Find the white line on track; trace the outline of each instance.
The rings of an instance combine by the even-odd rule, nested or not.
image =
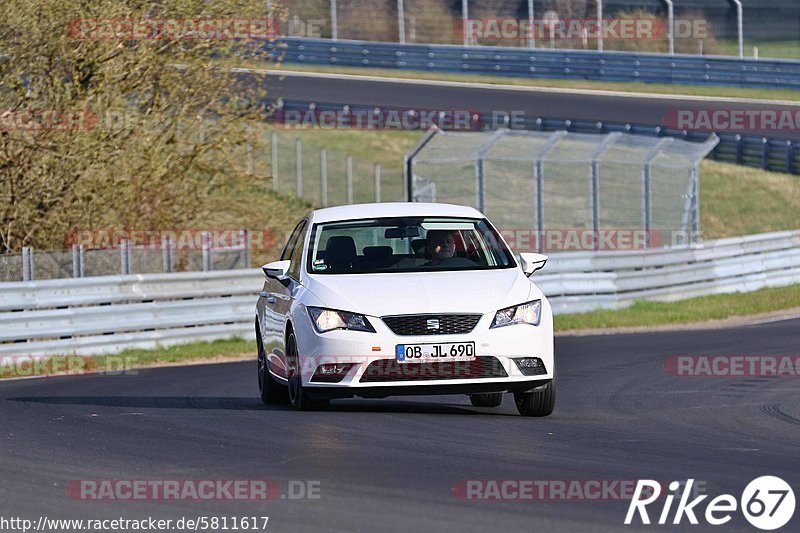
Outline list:
[[[794,107],[800,107],[800,101],[770,100],[751,98],[719,97],[630,92],[620,91],[521,86],[485,83],[433,80],[410,78],[402,78],[316,72],[308,72],[268,69],[256,69],[234,68],[233,72],[264,72],[278,76],[344,80],[345,81],[366,81],[397,84],[406,84],[426,86],[451,87],[535,93],[545,93],[619,97],[624,98],[658,100],[693,101],[706,102],[754,104],[762,106],[774,105]]]

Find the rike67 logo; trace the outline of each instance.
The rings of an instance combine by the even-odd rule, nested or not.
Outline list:
[[[780,478],[773,476],[762,476],[750,482],[744,490],[739,501],[733,495],[723,494],[714,498],[707,503],[704,513],[700,513],[700,505],[709,495],[700,495],[689,501],[692,491],[693,479],[689,479],[685,485],[685,490],[680,490],[682,485],[677,480],[669,484],[669,492],[664,499],[663,506],[657,520],[657,524],[664,525],[668,523],[679,525],[685,517],[689,523],[695,525],[699,524],[698,514],[709,524],[715,526],[727,524],[739,507],[747,522],[761,530],[776,530],[787,524],[792,518],[795,508],[795,495],[790,485]],[[661,484],[654,480],[639,480],[625,518],[625,525],[631,525],[637,512],[642,523],[648,526],[651,522],[647,507],[655,502],[661,497],[662,489]],[[671,509],[677,494],[679,501],[673,515]]]

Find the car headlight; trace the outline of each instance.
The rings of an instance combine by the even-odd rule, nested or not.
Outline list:
[[[541,300],[535,300],[519,305],[510,307],[497,311],[490,328],[494,328],[499,327],[516,324],[524,324],[539,325],[541,314]]]
[[[307,307],[308,311],[314,325],[319,333],[340,329],[370,332],[375,332],[373,327],[364,315],[342,311],[315,307]]]

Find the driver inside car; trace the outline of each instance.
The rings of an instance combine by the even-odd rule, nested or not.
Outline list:
[[[449,267],[474,266],[477,264],[468,259],[456,256],[456,250],[455,237],[452,231],[448,230],[429,230],[426,236],[426,251],[431,260],[421,266],[436,266]]]

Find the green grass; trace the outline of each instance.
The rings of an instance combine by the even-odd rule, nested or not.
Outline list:
[[[746,58],[752,58],[754,54],[754,47],[758,47],[759,51],[759,58],[764,59],[776,58],[781,59],[800,59],[800,40],[791,40],[789,41],[769,41],[753,42],[745,41],[744,54]],[[739,50],[737,40],[717,41],[720,48],[720,54],[727,55],[738,56]]]
[[[789,174],[765,171],[748,167],[705,160],[700,165],[700,197],[701,229],[704,240],[792,229],[800,229],[800,177]]]
[[[780,310],[800,307],[800,283],[786,287],[763,289],[751,292],[705,296],[674,302],[637,301],[634,305],[622,310],[603,310],[586,313],[559,315],[555,316],[555,330],[560,331],[605,328],[614,328],[640,326],[652,326],[666,324],[684,324],[740,316],[744,316]]]
[[[800,92],[789,89],[775,89],[697,86],[691,85],[657,84],[634,82],[610,82],[586,80],[571,80],[507,77],[483,75],[471,75],[437,72],[348,67],[332,67],[317,65],[297,65],[284,63],[278,68],[270,67],[270,70],[287,71],[335,73],[397,78],[435,80],[535,87],[617,91],[636,93],[718,97],[747,98],[765,100],[777,100],[800,101]],[[237,65],[257,69],[263,68],[263,64],[254,63],[249,65],[236,63]]]

